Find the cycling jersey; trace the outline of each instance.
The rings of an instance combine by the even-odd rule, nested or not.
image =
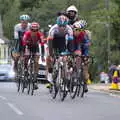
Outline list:
[[[48,40],[53,40],[52,43],[52,48],[57,49],[60,51],[64,51],[66,48],[67,43],[69,40],[73,40],[73,32],[70,26],[68,25],[65,26],[64,30],[61,30],[59,26],[56,24],[53,26],[52,26],[49,32],[49,35]]]
[[[22,50],[22,38],[25,32],[29,30],[30,28],[30,23],[28,23],[27,27],[23,29],[22,24],[20,23],[18,24],[16,24],[14,28],[14,39],[18,41],[15,42],[15,47],[16,51],[21,52]]]
[[[74,37],[74,49],[77,50],[81,50],[82,51],[82,55],[88,56],[89,54],[89,50],[90,40],[87,33],[85,32],[87,31],[80,31],[79,35],[76,37]]]
[[[22,26],[20,22],[19,24],[15,25],[14,30],[14,39],[20,39],[21,37],[22,35],[23,37],[24,32],[30,29],[30,23],[28,23],[28,26],[24,29],[23,30]]]
[[[33,36],[31,31],[29,31],[25,32],[25,33],[22,40],[22,45],[25,46],[27,45],[31,52],[32,49],[32,52],[37,53],[39,53],[39,45],[40,43],[43,47],[44,43],[43,44],[42,40],[44,37],[44,35],[40,32],[36,32],[35,35],[34,34]]]
[[[42,38],[43,40],[44,36],[43,33],[39,32],[36,32],[35,36],[34,34],[33,36],[31,31],[29,31],[25,32],[25,33],[22,40],[22,45],[24,46],[28,45],[26,46],[33,47],[37,45],[35,44],[41,43],[43,46]]]

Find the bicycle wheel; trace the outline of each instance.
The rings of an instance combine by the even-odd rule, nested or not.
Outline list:
[[[62,68],[64,67],[60,67],[59,70],[59,90],[60,100],[63,101],[64,101],[65,97],[66,97],[68,92],[67,89],[67,79],[65,77],[65,69]]]
[[[25,87],[25,83],[26,75],[24,67],[24,63],[25,62],[21,61],[21,65],[19,66],[21,66],[20,70],[21,68],[20,73],[21,85],[21,90],[23,94]]]
[[[30,78],[28,78],[27,87],[27,94],[31,93],[30,92]]]
[[[34,93],[35,85],[33,81],[31,81],[30,84],[30,88],[31,92],[30,90],[32,96]]]
[[[54,63],[52,76],[53,76],[53,84],[51,88],[50,87],[50,92],[53,99],[55,99],[57,95],[59,87],[58,84],[58,74],[59,76],[58,67],[58,61],[57,61]]]
[[[51,86],[49,90],[50,93],[52,98],[55,99],[57,95],[58,91],[58,86],[57,82],[58,76],[58,69],[59,63],[58,62],[58,58],[55,57],[53,64],[53,69],[52,76],[53,80]]]
[[[19,79],[16,75],[15,79],[17,86],[17,91],[18,93],[20,91],[21,83],[20,77]]]
[[[30,65],[30,94],[33,95],[34,94],[35,86],[35,79],[36,81],[35,72],[35,61],[33,60],[31,60]]]
[[[50,89],[50,93],[53,99],[55,99],[57,95],[58,91],[58,87],[55,81],[54,80],[53,84]]]
[[[70,96],[73,100],[75,98],[77,93],[78,87],[78,81],[77,77],[71,77],[70,81],[69,90],[70,92]]]
[[[84,96],[85,86],[84,77],[83,76],[83,72],[80,72],[79,82],[78,85],[77,96],[80,97],[78,96],[83,97]]]

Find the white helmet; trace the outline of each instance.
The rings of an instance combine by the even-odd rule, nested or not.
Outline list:
[[[75,11],[77,14],[78,10],[74,5],[72,5],[68,7],[66,11],[68,12],[71,11]]]
[[[84,27],[88,26],[87,25],[87,22],[84,20],[80,20],[80,24]]]
[[[75,28],[81,29],[86,27],[87,26],[87,22],[84,20],[78,20],[80,21],[76,21],[73,25],[74,29]]]

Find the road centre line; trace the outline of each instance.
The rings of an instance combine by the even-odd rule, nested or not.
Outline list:
[[[16,106],[11,103],[8,102],[7,104],[15,113],[19,115],[23,115],[23,112],[19,110]]]

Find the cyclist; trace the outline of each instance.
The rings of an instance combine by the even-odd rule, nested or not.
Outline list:
[[[12,55],[14,62],[14,70],[16,73],[17,68],[17,64],[21,53],[22,51],[22,43],[21,45],[22,38],[25,32],[26,31],[30,29],[30,25],[29,21],[30,19],[29,15],[25,14],[23,15],[21,15],[19,19],[20,19],[20,23],[16,24],[14,27],[14,34],[15,46],[13,52],[12,50]]]
[[[48,74],[48,78],[47,78],[50,83],[52,83],[53,78],[52,77],[52,57],[56,51],[59,51],[59,53],[64,52],[66,49],[66,45],[68,50],[68,51],[72,51],[72,42],[71,42],[73,39],[73,32],[72,28],[68,25],[68,18],[66,16],[62,15],[61,15],[57,17],[57,20],[55,25],[53,25],[49,31],[48,39],[49,55],[47,59]],[[49,83],[47,87],[49,88],[51,84],[50,85]],[[66,43],[67,41],[67,45]]]
[[[77,21],[78,21],[78,9],[73,5],[69,6],[66,10],[67,16],[69,19],[69,25],[73,26],[72,25]]]
[[[74,53],[78,55],[82,55],[85,56],[85,60],[86,59],[88,55],[89,57],[89,46],[91,45],[90,41],[91,39],[91,35],[90,31],[86,30],[85,29],[87,25],[86,21],[84,20],[80,20],[78,21],[73,24],[74,36]],[[87,81],[89,77],[88,68],[88,64],[86,63],[83,68],[83,72],[85,77],[85,92],[89,91],[88,90],[87,85]]]
[[[39,53],[39,44],[41,44],[41,46],[44,46],[44,40],[45,42],[44,35],[43,33],[39,31],[40,26],[39,23],[35,22],[33,22],[32,24],[31,22],[30,30],[26,32],[25,33],[22,40],[22,44],[24,47],[25,48],[24,53],[24,59],[25,71],[29,70],[28,69],[28,61],[30,57],[30,52],[32,52],[35,56],[35,75],[37,75],[39,69],[39,65],[38,63],[40,54]],[[43,62],[44,59],[44,52],[42,52],[42,53],[41,57]]]

